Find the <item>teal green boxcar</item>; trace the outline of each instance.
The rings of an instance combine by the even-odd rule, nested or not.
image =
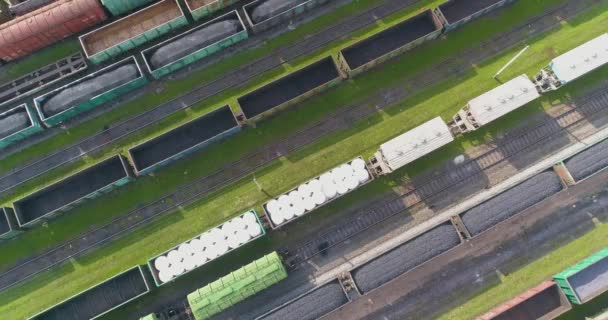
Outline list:
[[[4,240],[9,239],[14,237],[22,232],[18,226],[18,223],[16,219],[15,214],[13,209],[9,207],[0,208],[0,240]]]
[[[52,127],[72,118],[79,114],[111,101],[120,96],[144,86],[148,81],[134,57],[130,57],[125,59],[84,77],[62,87],[38,97],[34,99],[36,109],[43,123],[48,127]],[[78,102],[74,105],[68,107],[59,113],[53,114],[47,113],[44,109],[44,104],[53,97],[74,87],[84,82],[89,81],[127,65],[135,65],[138,73],[132,80],[119,86],[106,88],[107,90],[101,93],[97,93],[91,98],[85,101]]]
[[[43,129],[39,121],[31,107],[27,104],[22,104],[12,109],[0,114],[0,125],[2,125],[3,120],[9,121],[8,118],[11,117],[19,116],[19,114],[26,114],[28,119],[21,129],[3,131],[0,135],[0,149],[7,147],[7,146],[43,130]]]
[[[102,5],[114,16],[119,16],[132,11],[137,8],[142,7],[155,0],[101,0]]]
[[[149,72],[150,72],[156,80],[168,74],[183,68],[235,44],[248,38],[248,33],[242,20],[236,10],[219,17],[170,39],[145,50],[141,52]],[[229,36],[214,43],[201,48],[161,67],[154,67],[149,58],[160,48],[168,44],[206,27],[214,23],[220,22],[224,20],[233,20],[239,20],[239,28],[236,33]]]
[[[289,21],[295,17],[300,15],[326,3],[331,0],[310,0],[303,2],[292,8],[277,13],[273,16],[262,21],[253,21],[252,16],[253,10],[267,1],[255,0],[242,7],[245,13],[247,22],[251,27],[254,33],[258,33]]]
[[[145,43],[189,24],[181,8],[175,0],[163,0],[159,2],[134,13],[121,19],[81,36],[79,39],[84,52],[87,57],[92,63],[97,64],[113,58],[137,47]]]
[[[582,304],[589,301],[608,290],[608,247],[594,254],[575,265],[554,276],[553,279],[561,288],[570,301],[575,304]]]
[[[185,0],[186,5],[192,16],[195,21],[197,21],[207,17],[218,11],[235,4],[242,0]]]

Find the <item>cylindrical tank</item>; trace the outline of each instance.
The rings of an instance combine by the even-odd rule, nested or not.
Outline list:
[[[18,59],[95,25],[108,18],[102,6],[98,0],[63,0],[54,3],[8,22],[0,26],[0,59],[7,61]]]

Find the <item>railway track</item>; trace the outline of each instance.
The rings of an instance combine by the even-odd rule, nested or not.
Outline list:
[[[198,200],[204,195],[252,173],[282,156],[308,146],[327,134],[352,127],[355,123],[377,112],[381,109],[395,104],[414,92],[428,86],[439,83],[447,78],[463,74],[468,71],[473,63],[479,63],[502,51],[559,25],[561,21],[554,17],[558,16],[564,19],[571,18],[588,8],[578,0],[571,0],[566,4],[528,21],[521,26],[482,44],[480,47],[465,51],[457,57],[445,60],[423,74],[411,79],[404,84],[380,93],[358,104],[343,108],[327,117],[284,139],[250,154],[242,159],[229,164],[217,171],[192,183],[179,188],[175,192],[117,218],[105,225],[87,232],[71,240],[23,261],[0,274],[0,291],[6,290],[70,259],[81,255],[109,242],[162,215],[172,212],[179,207],[187,206]]]
[[[89,154],[93,155],[109,145],[131,134],[156,124],[163,119],[190,106],[197,104],[210,97],[231,89],[241,87],[250,80],[264,73],[291,61],[311,53],[329,43],[345,38],[350,34],[375,22],[386,17],[396,11],[403,9],[416,3],[421,0],[387,0],[387,1],[360,14],[343,20],[328,28],[302,39],[295,44],[281,49],[232,71],[211,82],[207,83],[184,95],[169,101],[141,114],[135,116],[118,123],[101,132],[24,166],[16,169],[0,178],[0,193],[4,193],[23,183],[35,178],[57,167],[74,162]]]
[[[403,213],[414,206],[439,195],[448,190],[466,182],[474,177],[483,174],[485,170],[489,169],[517,155],[543,143],[559,134],[568,133],[570,129],[578,124],[589,116],[608,110],[608,85],[596,91],[578,103],[575,108],[553,119],[547,119],[532,129],[515,135],[508,135],[502,138],[507,143],[496,143],[494,148],[475,158],[468,160],[454,171],[450,168],[445,170],[439,175],[416,188],[412,187],[402,196],[387,202],[377,201],[369,207],[357,210],[355,217],[339,225],[326,229],[316,238],[290,248],[284,248],[280,251],[285,253],[288,259],[288,263],[292,268],[296,268],[303,263],[331,248],[341,244],[360,233],[396,215]]]

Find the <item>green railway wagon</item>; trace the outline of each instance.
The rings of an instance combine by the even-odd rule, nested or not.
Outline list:
[[[102,5],[114,16],[119,16],[132,11],[156,0],[101,0]]]
[[[196,320],[202,320],[207,319],[240,302],[279,282],[287,277],[287,272],[279,255],[275,251],[249,264],[242,267],[194,292],[190,293],[187,297],[192,313]]]
[[[553,279],[561,288],[571,302],[575,304],[583,304],[602,294],[608,290],[608,248],[606,248],[594,254],[575,265],[554,276]]]
[[[248,32],[238,12],[235,10],[212,20],[156,45],[141,52],[148,70],[154,78],[158,79],[168,74],[183,68],[200,60],[204,59],[233,45],[248,38]],[[205,36],[202,40],[210,38],[204,34],[207,30],[212,31],[222,27],[222,23],[235,29],[230,31],[230,34],[214,42],[202,41],[201,45],[190,48],[183,48],[181,54],[172,54],[176,58],[162,59],[161,53],[166,56],[169,53],[164,51],[169,51],[181,43],[190,44],[196,39]]]
[[[195,21],[198,21],[212,15],[212,14],[225,8],[234,5],[242,0],[185,0],[186,6]]]
[[[39,116],[47,127],[53,127],[82,113],[104,104],[112,101],[118,97],[135,90],[145,85],[148,81],[141,68],[134,57],[132,56],[86,76],[55,90],[47,93],[34,99],[35,107]],[[103,91],[100,93],[100,82],[104,83],[101,86]]]
[[[9,207],[0,208],[0,240],[5,240],[10,239],[16,236],[22,232],[18,226],[18,223],[16,219],[15,214],[13,209]]]
[[[175,0],[163,0],[109,24],[83,35],[79,38],[81,45],[86,56],[92,63],[97,64],[113,58],[140,46],[148,42],[180,28],[188,24],[187,18],[181,8]]]
[[[23,104],[0,114],[0,149],[4,148],[18,141],[22,140],[43,130],[39,120],[35,115],[35,113],[28,104]]]

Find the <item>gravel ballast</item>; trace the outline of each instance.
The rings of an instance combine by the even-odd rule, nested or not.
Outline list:
[[[297,299],[277,310],[258,319],[263,320],[286,320],[290,319],[299,320],[310,320],[317,319],[343,305],[348,301],[339,283],[336,280],[323,286]]]
[[[456,246],[460,243],[460,239],[455,229],[451,223],[445,223],[436,227],[375,259],[356,269],[352,272],[355,282],[361,291],[365,293],[382,285],[434,257]]]
[[[608,139],[598,144],[581,152],[564,162],[573,178],[578,181],[584,179],[601,170],[608,167]]]
[[[479,205],[467,211],[461,215],[463,221],[472,236],[478,235],[482,232],[527,208],[560,191],[562,187],[559,177],[554,172],[548,171],[537,175],[510,189]]]

